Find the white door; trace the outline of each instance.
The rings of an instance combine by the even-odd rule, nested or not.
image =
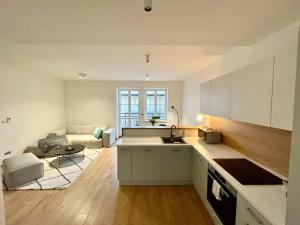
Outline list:
[[[117,98],[118,106],[118,125],[119,133],[121,136],[122,132],[122,128],[127,127],[135,126],[139,126],[140,124],[140,93],[139,89],[118,89],[118,100]]]

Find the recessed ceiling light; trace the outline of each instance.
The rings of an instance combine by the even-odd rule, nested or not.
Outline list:
[[[150,80],[149,74],[146,74],[145,80],[148,80],[146,81]]]
[[[79,73],[79,78],[82,79],[86,79],[88,77],[87,74],[83,73]]]

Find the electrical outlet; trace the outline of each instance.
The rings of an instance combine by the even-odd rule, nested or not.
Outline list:
[[[6,151],[8,152],[4,152],[4,156],[12,154],[11,153],[11,151]]]

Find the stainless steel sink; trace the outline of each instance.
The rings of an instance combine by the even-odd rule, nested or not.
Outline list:
[[[173,138],[169,137],[161,137],[162,140],[164,144],[186,144],[186,142],[181,138],[183,137],[171,137]]]

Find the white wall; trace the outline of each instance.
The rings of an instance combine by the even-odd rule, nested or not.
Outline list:
[[[200,83],[228,73],[246,66],[272,56],[284,53],[292,54],[294,59],[293,62],[296,70],[297,43],[298,41],[298,29],[300,26],[300,21],[299,21],[291,25],[263,40],[250,47],[236,47],[234,48],[217,61],[211,64],[196,74],[185,79],[183,87],[183,122],[187,125],[197,125],[196,116],[199,112],[200,106]]]
[[[30,144],[40,138],[44,137],[51,131],[64,127],[64,86],[63,81],[45,76],[41,75],[35,75],[28,73],[22,72],[11,67],[0,65],[0,121],[4,120],[7,116],[12,118],[11,123],[5,124],[0,123],[0,159],[5,151],[12,151],[12,156],[20,153]]]
[[[168,122],[170,123],[177,124],[177,118],[175,113],[171,109],[172,104],[181,112],[182,104],[182,81],[158,82],[144,81],[146,82],[138,81],[89,81],[65,81],[65,99],[66,123],[69,124],[107,124],[110,126],[116,127],[116,88],[133,87],[141,89],[141,95],[143,92],[145,87],[162,88],[168,88],[168,103],[169,107],[168,112]],[[142,106],[143,102],[141,102]]]
[[[294,113],[292,141],[292,145],[290,165],[288,194],[287,217],[287,225],[293,225],[300,224],[300,216],[299,212],[300,198],[300,163],[299,165],[300,157],[300,150],[299,152],[300,146],[300,45],[298,45],[298,63],[297,67],[296,88],[295,100]],[[299,44],[300,42],[300,35],[299,36]],[[300,34],[300,29],[298,33]]]

